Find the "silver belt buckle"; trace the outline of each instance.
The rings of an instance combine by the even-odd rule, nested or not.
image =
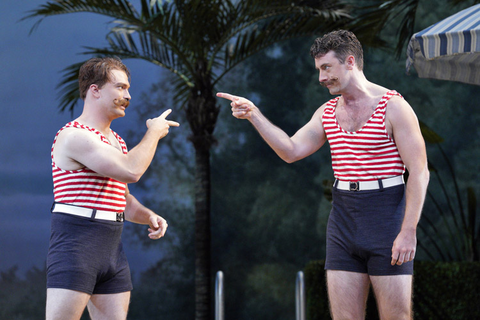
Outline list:
[[[359,183],[358,181],[356,182],[349,182],[349,191],[359,191]]]
[[[116,213],[116,221],[119,222],[123,222],[124,220],[124,212],[119,212],[121,213]]]

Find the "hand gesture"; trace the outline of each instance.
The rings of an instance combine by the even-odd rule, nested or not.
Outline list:
[[[396,264],[401,265],[404,263],[414,260],[416,249],[416,236],[415,231],[401,231],[398,235],[393,244],[392,251],[392,259],[391,264],[392,266]]]
[[[153,130],[158,130],[160,134],[159,139],[163,138],[164,137],[168,134],[169,130],[170,127],[173,126],[177,127],[180,125],[179,123],[174,121],[168,120],[166,118],[172,111],[173,110],[169,109],[165,111],[158,117],[152,119],[148,119],[146,122],[147,128]]]
[[[161,217],[157,215],[152,215],[149,220],[149,227],[151,228],[148,228],[149,234],[149,238],[155,240],[160,238],[164,236],[168,226],[166,220]]]
[[[217,97],[225,98],[226,99],[231,100],[232,114],[235,117],[239,119],[247,119],[251,118],[252,112],[256,106],[249,100],[245,98],[233,95],[226,93],[217,93]]]

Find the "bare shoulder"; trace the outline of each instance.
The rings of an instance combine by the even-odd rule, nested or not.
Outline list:
[[[76,150],[87,144],[92,143],[99,141],[98,136],[94,133],[87,130],[80,129],[76,128],[70,128],[66,128],[60,132],[57,138],[56,148],[59,147],[65,147],[69,149]]]
[[[399,96],[392,96],[388,102],[386,116],[387,120],[392,121],[401,120],[407,118],[416,118],[415,112],[409,103],[403,98]]]
[[[389,134],[396,137],[396,141],[401,135],[401,133],[405,133],[405,135],[409,136],[414,133],[418,133],[420,132],[418,119],[413,109],[409,103],[403,98],[399,96],[394,96],[388,101],[386,115],[386,127]]]
[[[96,134],[87,130],[84,130],[76,128],[66,128],[60,132],[57,138],[53,152],[54,160],[57,166],[65,170],[77,170],[85,167],[83,158],[94,150],[95,146],[99,144],[100,140]]]

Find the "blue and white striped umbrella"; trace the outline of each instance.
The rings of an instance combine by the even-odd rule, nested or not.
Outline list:
[[[407,49],[407,57],[406,68],[408,73],[412,65],[413,65],[420,78],[431,78],[445,80],[457,81],[472,84],[480,85],[480,3],[457,13],[413,35]]]

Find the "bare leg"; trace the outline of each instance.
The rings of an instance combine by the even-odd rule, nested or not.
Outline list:
[[[389,320],[393,319],[398,320],[409,320],[413,319],[412,312],[412,281],[413,277],[410,275],[397,275],[395,276],[371,276],[371,281],[377,302],[380,318],[382,320]]]
[[[93,294],[88,304],[88,309],[90,316],[92,320],[125,320],[127,317],[128,308],[130,299],[130,292],[122,292],[124,293],[112,294]]]
[[[327,270],[327,282],[329,299],[332,318],[335,320],[363,320],[365,317],[366,302],[368,297],[370,282],[368,274],[334,270]]]
[[[48,288],[47,291],[46,314],[46,320],[76,320],[80,319],[87,304],[90,298],[89,294],[72,290],[52,288]]]

